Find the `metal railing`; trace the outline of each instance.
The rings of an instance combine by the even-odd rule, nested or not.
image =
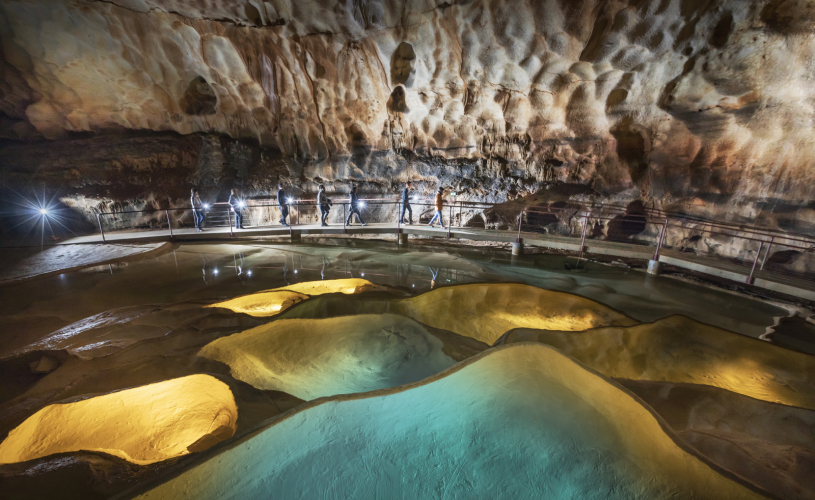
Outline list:
[[[516,242],[522,243],[524,235],[547,234],[551,238],[580,239],[581,257],[587,240],[599,239],[643,246],[653,247],[652,260],[658,261],[665,252],[688,254],[729,262],[750,271],[746,282],[753,284],[756,273],[766,269],[773,274],[809,280],[815,279],[815,275],[803,266],[788,266],[784,259],[815,251],[815,237],[735,224],[645,208],[638,210],[612,205],[588,205],[570,202],[530,207],[511,202],[499,204],[458,200],[444,205],[446,237],[450,238],[453,227],[516,235]],[[192,227],[186,216],[192,212],[190,207],[98,213],[96,218],[105,243],[105,231],[169,229],[170,238],[174,237],[173,228]],[[385,198],[361,199],[360,212],[365,223],[392,224],[396,233],[402,232],[402,199]],[[280,205],[271,200],[249,199],[242,210],[244,226],[258,228],[275,226],[280,216]],[[293,227],[320,224],[320,207],[314,199],[293,199],[289,205],[288,232],[293,233]],[[231,235],[235,235],[235,217],[228,203],[215,203],[208,206],[204,223],[207,228],[228,227]],[[341,222],[346,233],[350,206],[350,199],[334,200],[329,213],[331,225],[336,226]],[[431,199],[415,198],[410,201],[416,222],[428,221],[436,211]]]

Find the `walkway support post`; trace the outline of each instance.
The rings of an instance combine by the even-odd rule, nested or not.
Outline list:
[[[346,205],[347,204],[343,203],[343,234],[346,234],[347,232],[346,225],[347,227],[346,209]]]
[[[165,210],[166,217],[167,217],[170,239],[173,239],[173,234],[169,212],[168,210]]]
[[[229,208],[227,208],[230,233],[230,237],[234,237],[234,235],[232,223],[232,210],[230,206]]]
[[[106,243],[106,240],[103,227],[101,221],[101,214],[97,214],[97,219],[101,234],[103,242],[104,243]]]
[[[453,206],[451,204],[449,212],[449,217],[447,229],[447,236],[448,240],[451,236],[451,232],[450,234],[452,221],[453,220],[452,215]],[[443,220],[441,220],[442,226],[443,224]]]
[[[754,284],[754,272],[758,262],[763,246],[764,241],[760,241],[759,249],[757,250],[756,255],[749,277],[747,278],[746,283],[751,285]]]
[[[666,237],[669,220],[670,219],[666,218],[658,235],[656,249],[653,258],[649,261],[647,270],[648,274],[655,275],[659,275],[661,272],[662,263],[660,261],[660,251]]]
[[[771,248],[774,242],[774,237],[771,237],[771,239],[769,243],[763,260],[761,265],[760,270],[763,270],[765,264],[768,258],[770,251]]]

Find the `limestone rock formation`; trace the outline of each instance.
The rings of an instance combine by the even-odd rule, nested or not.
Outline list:
[[[0,136],[13,141],[2,148],[4,179],[15,187],[32,181],[44,183],[73,205],[92,214],[101,204],[180,204],[193,183],[215,193],[236,184],[251,194],[266,193],[279,178],[303,193],[314,191],[314,182],[330,182],[330,189],[346,193],[349,182],[363,183],[365,192],[393,193],[395,181],[413,178],[429,193],[439,183],[453,188],[465,199],[501,201],[563,183],[581,187],[573,199],[625,202],[640,200],[650,206],[738,220],[758,219],[769,227],[810,231],[812,188],[807,176],[814,150],[811,75],[815,10],[804,0],[522,0],[258,1],[54,0],[9,0],[0,5]]]

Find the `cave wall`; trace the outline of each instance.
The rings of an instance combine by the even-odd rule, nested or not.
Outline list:
[[[393,193],[398,182],[412,177],[429,193],[438,185],[448,186],[470,199],[500,202],[560,184],[583,186],[570,199],[626,203],[637,199],[649,206],[736,221],[756,219],[765,226],[811,232],[811,158],[815,157],[814,110],[815,3],[805,0],[554,0],[441,2],[434,0],[257,1],[131,0],[7,0],[0,5],[0,137],[5,139],[0,161],[6,183],[58,185],[67,198],[83,196],[112,203],[128,200],[184,200],[192,184],[215,190],[236,185],[253,194],[265,192],[278,178],[306,193],[325,181],[341,192],[353,181],[369,192]],[[76,140],[120,141],[91,162],[76,146]],[[229,149],[248,147],[243,160],[231,160]],[[202,165],[235,173],[202,175]],[[138,134],[153,134],[140,152]]]

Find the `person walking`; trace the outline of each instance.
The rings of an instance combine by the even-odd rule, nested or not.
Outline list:
[[[204,206],[200,199],[198,190],[194,188],[191,191],[191,203],[195,226],[198,232],[203,232],[202,224],[205,218]]]
[[[355,186],[351,188],[350,197],[350,212],[345,223],[349,226],[351,226],[351,221],[354,214],[356,214],[359,221],[362,226],[366,226],[366,223],[362,221],[360,210],[362,203],[357,196],[357,187]]]
[[[235,229],[245,229],[242,225],[242,209],[244,205],[244,202],[238,198],[237,189],[233,188],[230,193],[228,204],[230,205],[230,209],[235,215]]]
[[[407,224],[413,225],[412,214],[412,208],[410,204],[410,196],[411,182],[407,182],[403,190],[402,195],[402,208],[400,218],[401,222],[405,225],[405,213],[407,209],[409,216],[409,221]]]
[[[317,201],[321,214],[321,226],[328,226],[327,222],[327,218],[329,214],[330,206],[334,203],[327,196],[324,185],[320,185],[318,190]]]
[[[436,213],[430,221],[429,226],[433,226],[434,221],[438,218],[441,228],[446,228],[443,224],[442,212],[443,208],[443,196],[444,188],[440,187],[435,197],[435,203]]]
[[[279,221],[284,227],[290,225],[285,221],[289,215],[288,201],[286,200],[286,196],[281,183],[278,184],[277,198],[277,202],[280,208],[281,213],[281,217]]]

